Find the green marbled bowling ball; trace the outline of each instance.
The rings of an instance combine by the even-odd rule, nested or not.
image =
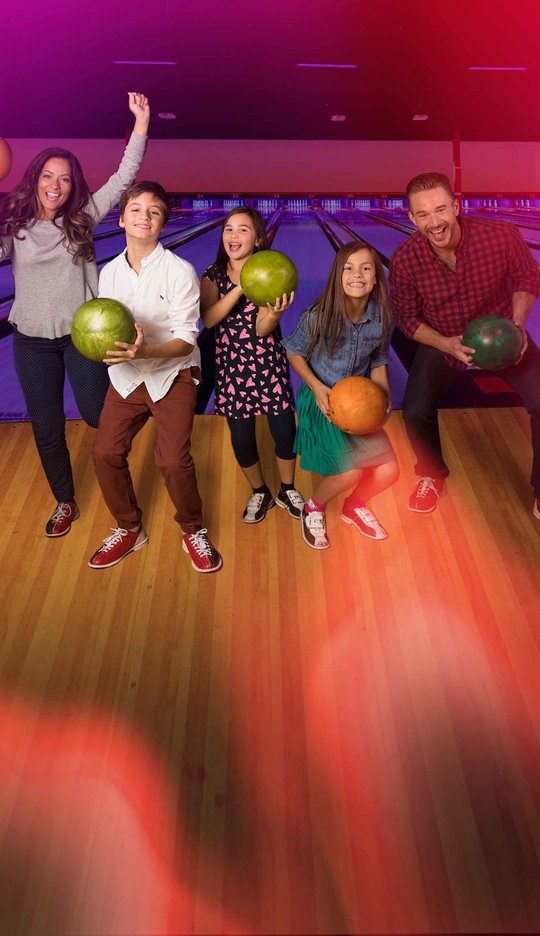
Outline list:
[[[256,306],[264,306],[268,303],[275,305],[277,298],[281,299],[284,293],[288,295],[298,287],[298,272],[292,261],[284,254],[276,250],[263,250],[253,254],[243,265],[240,276],[240,283],[245,294]]]
[[[86,302],[78,309],[73,318],[71,329],[71,337],[74,345],[81,354],[94,361],[103,361],[108,350],[118,350],[115,345],[115,340],[132,344],[136,337],[133,317],[129,309],[121,303],[115,300],[107,298],[98,298]]]
[[[475,349],[475,354],[472,362],[476,367],[494,370],[502,369],[512,365],[519,356],[522,344],[522,338],[519,329],[508,319],[498,316],[485,316],[473,320],[464,329],[462,341],[464,345]]]

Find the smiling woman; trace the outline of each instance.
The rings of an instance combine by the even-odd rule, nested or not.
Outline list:
[[[140,93],[129,92],[129,107],[135,118],[134,130],[118,169],[92,197],[77,158],[68,150],[49,148],[39,153],[27,168],[20,183],[8,194],[0,209],[0,258],[12,255],[16,293],[9,319],[14,329],[14,352],[16,372],[22,387],[36,442],[47,480],[58,503],[45,528],[46,536],[55,537],[65,535],[78,515],[70,458],[66,443],[63,394],[66,369],[81,415],[89,425],[96,427],[109,381],[106,365],[84,359],[73,346],[70,336],[71,321],[77,308],[97,294],[97,271],[93,241],[93,230],[135,178],[143,157],[150,114],[147,98]]]
[[[69,197],[72,186],[72,176],[70,163],[68,159],[51,158],[44,165],[38,182],[37,195],[41,206],[40,219],[52,220],[56,213]]]

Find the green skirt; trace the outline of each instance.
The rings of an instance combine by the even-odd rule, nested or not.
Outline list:
[[[314,394],[303,382],[298,392],[297,403],[298,427],[295,439],[295,452],[300,455],[300,463],[302,468],[325,476],[339,474],[351,470],[377,466],[395,460],[395,454],[385,431],[381,428],[372,434],[364,436],[355,436],[344,433],[323,414],[317,405]]]

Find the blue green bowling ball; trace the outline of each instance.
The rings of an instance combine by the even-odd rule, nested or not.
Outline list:
[[[121,303],[115,300],[107,298],[98,298],[86,302],[78,309],[73,318],[71,329],[71,337],[74,345],[83,356],[95,361],[101,361],[105,359],[107,350],[117,350],[114,342],[119,341],[132,344],[135,340],[136,334],[133,317],[129,309]]]
[[[268,303],[275,305],[277,298],[281,299],[284,293],[288,295],[298,287],[298,272],[292,261],[284,254],[276,250],[263,250],[255,253],[244,263],[240,276],[240,283],[245,294],[256,306],[264,306]]]
[[[519,329],[509,320],[503,317],[494,315],[481,317],[471,321],[464,329],[462,341],[465,346],[476,349],[472,362],[475,367],[493,370],[499,370],[510,366],[515,363],[519,356],[522,344],[522,338]]]

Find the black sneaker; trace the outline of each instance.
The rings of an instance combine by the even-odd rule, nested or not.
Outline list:
[[[253,524],[261,522],[265,517],[267,512],[276,505],[271,493],[254,493],[249,498],[242,516],[243,522]]]
[[[319,511],[306,511],[305,506],[301,514],[302,525],[302,533],[304,541],[311,547],[318,550],[327,549],[330,545],[326,532],[325,512]]]
[[[296,519],[300,519],[302,515],[302,511],[304,506],[304,500],[300,492],[293,488],[285,491],[280,489],[275,499],[275,502],[278,506],[287,510],[290,516]]]

